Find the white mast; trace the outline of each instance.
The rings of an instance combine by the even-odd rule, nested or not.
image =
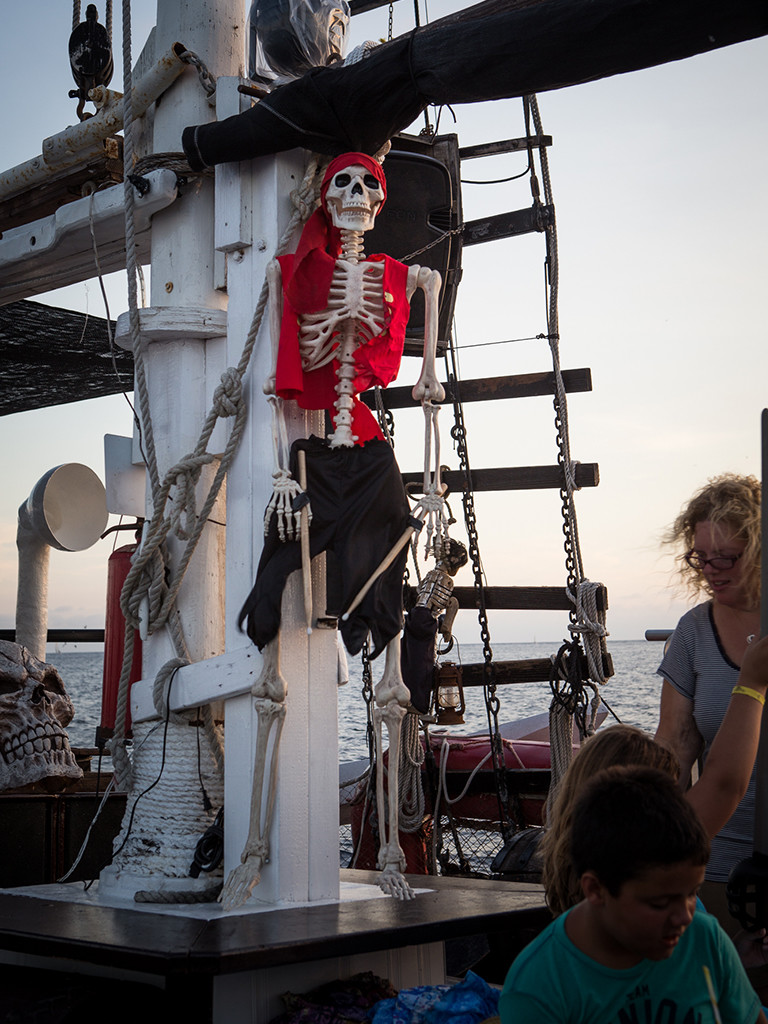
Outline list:
[[[261,667],[261,656],[236,626],[237,613],[252,584],[262,544],[261,518],[271,490],[270,412],[261,389],[271,363],[266,317],[243,386],[249,421],[227,483],[226,502],[219,500],[192,558],[178,597],[179,618],[192,663],[174,674],[170,704],[174,711],[218,699],[225,723],[225,774],[223,794],[210,764],[204,779],[214,806],[205,819],[197,777],[197,730],[171,720],[165,729],[150,694],[159,669],[178,656],[166,627],[144,640],[143,682],[134,685],[132,699],[136,751],[133,794],[160,775],[161,782],[137,806],[128,843],[102,877],[101,890],[130,898],[137,890],[177,891],[205,887],[221,877],[189,879],[190,842],[200,836],[223,800],[225,811],[224,877],[237,865],[247,835],[257,722],[249,690]],[[153,219],[151,308],[140,312],[150,412],[160,478],[194,448],[223,370],[238,363],[269,262],[292,213],[290,194],[302,181],[306,153],[296,152],[216,169],[216,179],[192,179],[166,216]],[[317,629],[309,638],[302,622],[301,588],[289,582],[283,602],[282,665],[288,688],[286,723],[282,741],[270,861],[254,894],[255,901],[294,902],[338,897],[338,763],[335,634]],[[155,52],[162,53],[177,41],[198,55],[217,81],[214,110],[191,66],[164,95],[155,110],[152,152],[178,151],[184,126],[229,116],[248,102],[237,90],[245,60],[246,0],[159,0]],[[295,437],[321,428],[319,415],[295,411],[289,427]],[[322,558],[315,560],[316,614],[325,614]],[[173,777],[176,764],[190,763],[177,784],[190,798],[181,811]],[[208,451],[222,451],[231,419],[216,429]],[[205,469],[198,491],[202,496],[217,466]],[[140,856],[138,839],[152,846],[152,856]],[[170,764],[161,775],[163,739]],[[182,544],[171,542],[171,560],[178,559]]]

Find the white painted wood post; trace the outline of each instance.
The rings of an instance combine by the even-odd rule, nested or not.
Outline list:
[[[150,309],[142,311],[145,365],[159,478],[195,448],[225,362],[226,296],[217,286],[215,270],[213,182],[206,178],[194,178],[173,206],[154,218],[152,226]],[[133,840],[101,876],[101,888],[128,897],[139,889],[203,888],[211,879],[192,880],[187,876],[197,840],[213,819],[204,806],[197,775],[199,730],[172,721],[164,728],[162,748],[146,719],[135,726],[133,799],[149,777],[159,779],[151,798],[140,802],[132,824]],[[189,657],[194,663],[220,655],[224,648],[224,494],[214,507],[187,570],[176,603]],[[197,54],[215,76],[240,72],[244,58],[244,0],[158,0],[155,53],[163,53],[178,41]],[[191,65],[163,95],[154,110],[152,145],[154,152],[178,152],[183,127],[211,119],[211,108],[196,71]],[[144,639],[142,674],[146,689],[166,662],[185,653],[175,649],[168,629],[164,628]],[[214,809],[222,800],[222,786],[203,736],[202,770]],[[199,509],[217,466],[205,467],[197,488]],[[185,543],[169,536],[170,563],[177,564]],[[223,446],[224,432],[220,429],[208,450]],[[179,792],[189,801],[180,807]],[[148,492],[148,511],[153,498]]]
[[[277,799],[270,838],[271,858],[251,899],[271,903],[290,903],[339,898],[337,673],[335,632],[316,628],[309,638],[306,633],[300,572],[288,581],[283,601],[282,670],[288,688],[286,716],[279,757]],[[299,151],[217,168],[217,248],[227,253],[227,281],[229,297],[228,363],[236,364],[252,319],[269,263],[292,213],[290,193],[302,183],[306,153]],[[227,497],[226,633],[228,650],[250,646],[250,640],[236,628],[237,613],[253,584],[263,541],[263,513],[272,491],[271,411],[261,388],[272,367],[267,313],[265,314],[245,384],[249,411],[248,426],[230,475]],[[257,721],[250,694],[226,701],[225,837],[225,875],[238,864],[247,833]],[[288,402],[287,420],[290,438],[322,431],[322,413],[307,413]],[[313,564],[315,616],[325,614],[324,558],[318,557]],[[236,92],[232,91],[228,114],[236,112]]]

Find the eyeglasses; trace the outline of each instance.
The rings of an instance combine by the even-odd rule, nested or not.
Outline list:
[[[685,562],[694,569],[703,570],[706,565],[711,565],[713,569],[720,570],[730,570],[742,556],[743,552],[733,556],[717,556],[713,558],[705,559],[693,551],[689,551],[684,557]]]

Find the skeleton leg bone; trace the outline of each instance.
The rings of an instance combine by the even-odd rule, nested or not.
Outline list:
[[[305,617],[308,634],[312,632],[313,601],[312,592],[310,542],[309,531],[309,519],[308,508],[305,504],[300,510],[300,534],[304,605]],[[299,482],[302,490],[306,493],[307,483],[306,460],[306,453],[302,448],[298,453],[298,462]]]
[[[377,864],[382,873],[378,883],[383,892],[401,900],[411,899],[416,895],[402,874],[406,865],[404,853],[398,841],[399,801],[399,753],[403,719],[407,713],[405,705],[410,701],[410,694],[402,679],[400,668],[400,638],[398,634],[387,646],[384,675],[375,690],[376,707],[374,711],[377,751],[377,807],[381,842]],[[389,747],[388,778],[388,794],[384,793],[383,724],[387,727]]]
[[[260,698],[255,701],[258,723],[258,733],[255,759],[249,832],[239,865],[230,872],[219,899],[225,910],[235,909],[245,903],[260,880],[261,869],[269,860],[269,836],[276,794],[278,749],[285,715],[285,705],[277,703],[267,698]],[[266,806],[263,823],[262,814],[265,787],[267,789]],[[267,768],[269,740],[273,733],[273,740]]]
[[[279,666],[280,638],[279,634],[266,646],[262,672],[252,689],[258,722],[249,829],[240,864],[230,872],[219,898],[225,910],[235,909],[245,903],[260,880],[261,868],[269,861],[269,836],[276,794],[278,754],[285,713],[286,686]],[[262,819],[265,788],[266,792],[266,808]],[[270,736],[272,741],[270,754]]]

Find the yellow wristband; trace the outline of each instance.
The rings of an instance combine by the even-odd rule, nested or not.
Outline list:
[[[765,695],[751,688],[740,685],[736,685],[731,693],[744,695],[752,698],[758,701],[761,705],[765,705]]]

